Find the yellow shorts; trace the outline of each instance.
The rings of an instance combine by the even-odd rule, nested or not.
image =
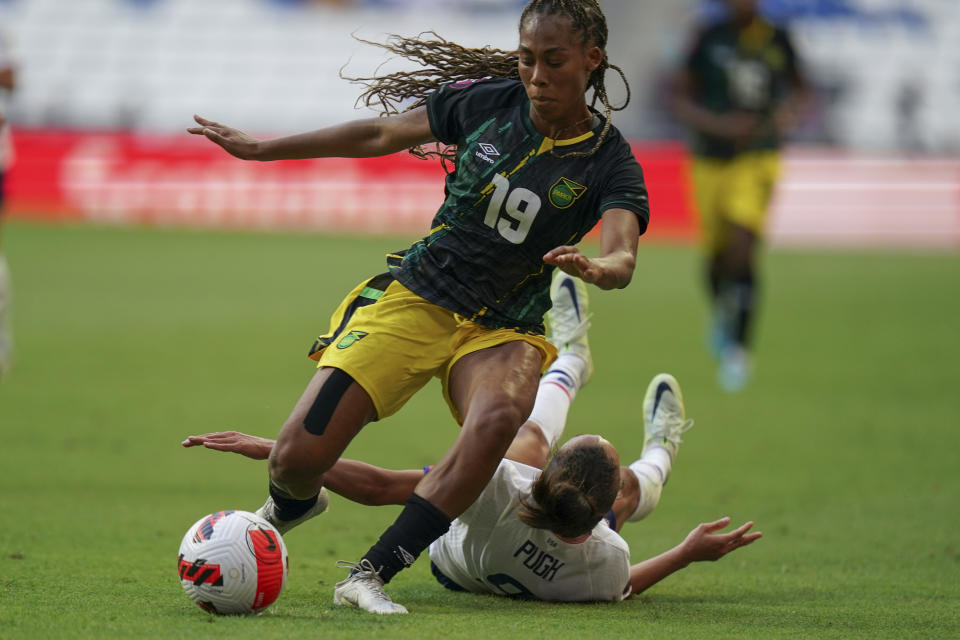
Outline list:
[[[771,150],[740,153],[732,159],[722,159],[694,156],[692,163],[692,178],[695,200],[700,214],[703,244],[708,251],[714,252],[722,248],[727,240],[726,235],[729,223],[743,227],[761,237],[765,226],[768,208],[775,184],[780,172],[779,152]]]
[[[450,398],[448,378],[453,365],[461,358],[473,352],[513,341],[524,341],[538,349],[543,356],[542,374],[557,357],[556,348],[542,335],[524,333],[511,329],[493,329],[485,327],[421,298],[386,273],[361,283],[343,300],[331,318],[330,331],[314,343],[309,356],[318,362],[318,367],[336,367],[348,373],[371,397],[379,419],[392,415],[435,375],[442,380],[444,397],[455,419],[462,425],[462,417]]]

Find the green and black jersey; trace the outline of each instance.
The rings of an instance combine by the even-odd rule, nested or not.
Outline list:
[[[648,198],[640,166],[620,133],[612,127],[603,145],[590,157],[559,158],[554,153],[591,149],[604,122],[598,115],[592,131],[572,140],[554,140],[537,133],[529,116],[530,104],[522,84],[518,80],[490,79],[449,84],[429,95],[427,106],[431,131],[440,142],[456,146],[455,170],[446,177],[445,201],[434,218],[432,233],[404,251],[387,258],[395,278],[423,298],[486,326],[542,332],[542,315],[550,308],[549,287],[553,268],[543,263],[543,254],[557,246],[576,243],[597,224],[605,210],[620,208],[636,213],[642,234],[649,220]]]
[[[731,22],[720,23],[707,29],[698,37],[686,62],[686,68],[693,78],[694,101],[713,112],[724,113],[738,110],[758,114],[767,119],[764,133],[744,148],[736,146],[733,141],[714,137],[697,132],[693,144],[693,153],[709,157],[728,158],[740,151],[778,148],[780,143],[772,119],[774,112],[798,81],[798,64],[790,38],[785,30],[757,17],[747,26],[742,28]]]

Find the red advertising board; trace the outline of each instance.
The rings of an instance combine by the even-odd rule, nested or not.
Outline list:
[[[18,130],[14,133],[18,161],[8,175],[8,207],[13,217],[54,220],[80,220],[115,223],[370,232],[425,232],[443,197],[443,170],[438,161],[423,161],[404,153],[373,159],[323,159],[262,163],[238,161],[203,139],[187,135],[137,136],[121,133],[84,133]],[[689,237],[692,232],[692,214],[685,187],[685,154],[677,144],[636,145],[635,150],[645,172],[654,213],[649,233],[664,237]]]
[[[203,139],[188,135],[138,136],[121,133],[58,132],[20,130],[15,132],[16,163],[7,176],[7,206],[12,217],[128,224],[316,230],[338,232],[425,234],[443,197],[443,170],[438,161],[423,161],[404,153],[374,159],[328,159],[260,163],[239,161]],[[820,246],[892,246],[960,248],[960,159],[950,157],[859,154],[829,149],[790,149],[784,156],[784,176],[773,200],[768,235],[772,243]],[[648,238],[689,240],[696,234],[696,219],[688,188],[688,157],[679,143],[634,143],[634,152],[644,169],[652,210]]]

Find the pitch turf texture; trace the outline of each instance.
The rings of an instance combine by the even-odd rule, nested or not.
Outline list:
[[[433,581],[424,558],[389,585],[389,594],[412,610],[410,616],[379,617],[331,605],[332,585],[344,575],[336,560],[356,560],[397,513],[397,508],[363,508],[334,497],[328,514],[286,535],[292,563],[287,589],[270,611],[250,618],[214,618],[187,601],[175,573],[180,536],[202,514],[226,508],[257,509],[265,495],[266,465],[235,456],[178,446],[186,434],[233,428],[273,437],[313,371],[304,353],[342,295],[362,277],[382,270],[384,251],[404,247],[410,238],[368,238],[35,226],[11,222],[3,240],[15,281],[17,367],[0,386],[2,490],[0,494],[0,637],[135,638],[457,637],[834,638],[960,637],[960,337],[959,255],[775,250],[766,256],[756,381],[739,396],[719,392],[704,344],[705,316],[694,249],[642,243],[634,283],[624,291],[592,293],[595,376],[573,407],[567,433],[603,432],[629,460],[641,452],[641,395],[650,376],[665,369],[679,377],[696,427],[689,434],[660,505],[648,520],[623,529],[636,561],[671,547],[699,521],[730,515],[736,523],[753,518],[766,537],[717,563],[694,565],[625,603],[564,605],[522,602],[447,592]],[[434,382],[397,416],[364,429],[347,454],[385,466],[414,467],[437,460],[457,433]]]

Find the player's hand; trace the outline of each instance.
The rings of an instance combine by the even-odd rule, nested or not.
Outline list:
[[[762,536],[761,532],[747,533],[754,523],[749,521],[734,530],[726,533],[716,533],[730,524],[730,517],[725,517],[713,522],[701,524],[691,531],[681,545],[685,557],[689,562],[702,561],[716,561],[735,549],[751,544]]]
[[[587,283],[596,284],[604,274],[602,266],[592,259],[585,256],[574,246],[560,246],[546,253],[543,258],[544,262],[560,269],[571,276],[577,277]]]
[[[719,116],[716,125],[717,129],[716,134],[740,144],[748,143],[759,134],[763,120],[758,114],[741,111],[733,111]]]
[[[783,105],[774,112],[773,117],[773,122],[775,129],[779,136],[786,137],[798,126],[799,119],[799,115],[795,107],[791,102]]]
[[[200,126],[186,128],[187,132],[196,135],[202,135],[221,147],[235,157],[246,160],[256,160],[260,145],[260,141],[253,137],[239,130],[204,118],[198,115],[194,115],[194,119]]]
[[[263,460],[268,458],[275,441],[235,431],[225,431],[187,437],[182,443],[182,447],[202,446],[206,448],[221,451],[237,453],[256,460]]]

